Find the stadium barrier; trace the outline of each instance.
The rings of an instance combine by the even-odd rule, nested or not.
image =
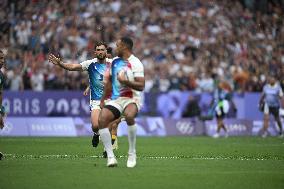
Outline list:
[[[8,117],[5,121],[5,127],[0,132],[0,136],[51,136],[62,136],[66,137],[87,136],[92,136],[91,124],[89,118],[73,117],[31,117],[27,118],[19,117]],[[137,135],[140,136],[205,136],[203,135],[211,136],[215,134],[217,125],[215,120],[205,121],[201,121],[197,119],[191,119],[187,118],[183,119],[167,119],[160,117],[141,117],[136,119],[137,125]],[[258,134],[262,126],[262,120],[255,121],[240,119],[226,119],[225,122],[229,136],[253,136]],[[127,135],[127,126],[125,121],[120,123],[118,130],[118,135],[123,136]],[[278,129],[275,123],[273,126],[269,127],[269,134],[272,136],[277,135]]]
[[[89,97],[83,96],[82,91],[47,91],[41,92],[27,91],[19,92],[5,91],[3,100],[3,104],[8,112],[9,116],[18,117],[46,117],[59,116],[74,117],[78,116],[83,117],[89,117],[90,113],[89,102]],[[171,91],[167,93],[143,93],[143,106],[141,110],[141,115],[152,116],[158,116],[166,118],[180,119],[188,103],[189,96],[192,96],[198,103],[202,115],[206,115],[210,107],[212,97],[212,93],[198,93],[187,91]],[[258,109],[259,93],[247,93],[241,94],[235,93],[233,97],[234,102],[238,111],[237,112],[229,111],[229,116],[235,118],[241,119],[258,120],[262,120],[262,114]]]

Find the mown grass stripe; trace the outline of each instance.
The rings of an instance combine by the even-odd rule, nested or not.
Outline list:
[[[159,156],[141,155],[136,158],[143,159],[183,159],[204,160],[238,160],[255,161],[274,160],[284,160],[284,157],[270,156],[260,157],[240,156]],[[30,155],[24,154],[4,154],[4,158],[7,159],[67,159],[88,158],[103,158],[103,156],[93,155],[92,156],[86,155],[80,155],[72,154],[74,155],[68,154],[52,154],[40,155],[36,155],[28,154]],[[116,157],[119,158],[126,158],[128,157],[124,155],[120,155]]]

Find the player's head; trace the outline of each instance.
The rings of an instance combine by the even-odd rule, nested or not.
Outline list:
[[[112,58],[113,56],[112,52],[112,48],[111,47],[107,47],[107,53],[106,57],[108,58]]]
[[[232,89],[230,85],[227,81],[223,80],[221,80],[218,85],[218,88],[222,90],[228,91],[228,92],[232,91]]]
[[[107,44],[103,42],[97,42],[95,46],[95,54],[96,58],[101,59],[99,60],[104,60],[106,58],[107,54]]]
[[[5,61],[4,56],[4,54],[2,50],[0,50],[0,70],[3,66]]]
[[[270,85],[274,85],[276,82],[276,80],[275,73],[269,73],[268,78],[268,82]]]
[[[132,52],[133,44],[133,42],[131,38],[127,37],[123,37],[119,39],[116,43],[116,52],[117,56],[122,57],[122,55],[126,52]]]

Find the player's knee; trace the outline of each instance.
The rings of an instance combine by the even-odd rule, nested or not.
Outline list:
[[[133,109],[126,109],[128,110],[124,111],[124,114],[125,118],[133,118],[134,119],[137,113],[137,109],[135,108],[131,108]]]
[[[92,125],[92,131],[95,133],[97,133],[99,129],[99,127],[93,127]]]
[[[93,130],[97,130],[99,128],[99,124],[98,123],[96,124],[92,124],[92,128]]]
[[[99,123],[98,122],[98,117],[97,120],[91,120],[92,127],[93,129],[98,128]]]
[[[129,120],[134,120],[136,114],[132,112],[125,112],[124,116],[125,116],[126,121]]]
[[[128,125],[132,125],[135,124],[135,116],[131,115],[127,116],[125,116],[125,120]]]

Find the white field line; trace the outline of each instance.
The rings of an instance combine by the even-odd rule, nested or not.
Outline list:
[[[276,160],[284,160],[283,158],[279,157],[248,157],[242,156],[244,157],[238,156],[226,156],[228,157],[222,156],[211,157],[209,156],[146,156],[140,155],[142,156],[137,156],[138,159],[154,159],[158,160],[163,159],[181,159],[202,160],[236,160],[251,161],[255,161]],[[9,159],[67,159],[88,158],[103,158],[103,156],[93,155],[94,156],[83,155],[79,155],[73,154],[75,155],[65,154],[57,154],[39,155],[35,155],[29,154],[31,155],[9,154],[4,154],[4,158]],[[127,156],[123,155],[119,155],[121,156],[117,156],[117,158],[127,158]]]

